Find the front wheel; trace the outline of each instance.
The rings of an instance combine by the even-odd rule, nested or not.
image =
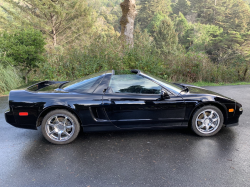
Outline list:
[[[50,112],[43,118],[42,125],[41,124],[43,136],[50,142],[54,144],[67,144],[73,141],[78,135],[80,130],[80,126],[78,121],[76,117],[71,113],[66,110],[55,110]]]
[[[192,126],[191,124],[192,129],[197,135],[202,136],[210,136],[214,135],[219,132],[223,125],[224,118],[222,113],[217,107],[213,106],[204,106],[196,111],[193,116],[192,121]]]

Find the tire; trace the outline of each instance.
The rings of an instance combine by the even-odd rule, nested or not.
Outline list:
[[[194,133],[195,132],[197,135],[202,136],[212,136],[219,132],[223,125],[224,119],[222,112],[217,107],[210,105],[209,106],[205,106],[199,109],[194,113],[191,124],[191,127]]]
[[[58,110],[55,110],[48,113],[43,119],[41,127],[43,136],[50,142],[54,144],[66,144],[70,143],[77,138],[78,135],[80,130],[80,125],[75,115],[66,110],[60,110],[62,109]]]

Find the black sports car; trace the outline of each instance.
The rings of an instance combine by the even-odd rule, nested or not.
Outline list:
[[[36,129],[41,126],[44,137],[49,141],[56,144],[65,144],[73,141],[77,136],[82,125],[84,131],[120,130],[129,129],[162,128],[170,126],[189,126],[197,135],[204,136],[210,136],[215,134],[221,129],[223,125],[230,126],[238,125],[239,118],[243,111],[242,105],[232,99],[214,92],[196,86],[174,83],[170,83],[144,73],[139,70],[132,70],[125,74],[124,71],[113,71],[113,70],[95,74],[70,82],[46,81],[38,83],[29,87],[25,90],[14,90],[10,92],[9,99],[9,109],[5,114],[6,121],[10,124],[16,127],[31,129]]]

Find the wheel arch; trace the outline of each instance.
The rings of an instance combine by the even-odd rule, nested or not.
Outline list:
[[[71,108],[66,106],[59,105],[57,106],[50,106],[44,109],[39,115],[36,122],[36,127],[39,127],[41,124],[44,117],[50,112],[54,110],[61,109],[66,110],[70,112],[75,115],[77,119],[81,126],[82,122],[81,119],[80,119],[78,114]]]
[[[194,113],[200,108],[205,106],[209,106],[209,105],[217,107],[222,112],[223,116],[224,120],[223,118],[223,124],[228,117],[226,108],[226,107],[221,104],[217,102],[204,102],[199,104],[192,110],[192,111],[189,116],[188,126],[189,125],[190,127],[191,123],[191,122],[193,118]]]

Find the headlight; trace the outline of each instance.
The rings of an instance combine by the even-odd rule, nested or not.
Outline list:
[[[239,111],[243,111],[243,108],[241,107],[240,106]]]

